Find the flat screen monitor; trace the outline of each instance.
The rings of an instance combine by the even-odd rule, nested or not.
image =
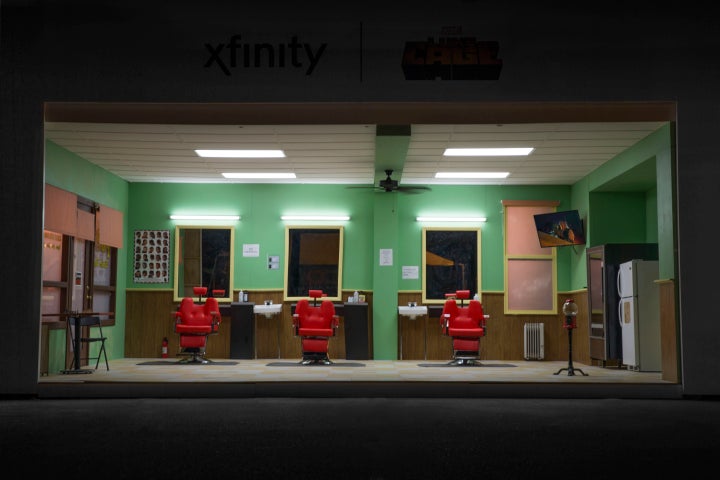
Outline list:
[[[568,211],[556,212],[534,215],[535,224],[541,248],[542,247],[556,247],[585,244],[585,235],[582,221],[577,210],[570,210]]]

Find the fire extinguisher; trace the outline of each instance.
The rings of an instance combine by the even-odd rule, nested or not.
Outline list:
[[[164,337],[162,343],[162,358],[167,358],[168,356],[168,341],[167,337]]]

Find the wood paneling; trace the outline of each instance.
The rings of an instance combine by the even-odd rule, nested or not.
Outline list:
[[[481,339],[480,359],[523,361],[524,353],[524,324],[534,322],[543,323],[545,332],[545,360],[568,360],[568,332],[563,328],[564,316],[560,310],[557,315],[504,315],[504,294],[500,292],[484,292],[482,296],[484,313],[490,316],[487,322],[487,335]],[[452,350],[450,338],[442,335],[439,318],[419,317],[414,320],[399,316],[398,325],[399,350],[400,358],[404,360],[451,360]],[[590,360],[589,355],[588,324],[581,319],[586,318],[587,301],[585,292],[576,292],[571,295],[565,294],[558,295],[558,305],[562,305],[566,298],[572,298],[578,306],[577,328],[573,330],[573,361],[588,364]],[[417,301],[419,305],[420,292],[399,292],[398,297],[398,305],[405,305],[411,301]],[[402,352],[399,348],[402,340]]]
[[[173,292],[169,290],[165,291],[149,290],[127,291],[126,301],[125,357],[136,358],[161,358],[162,339],[167,336],[169,357],[173,358],[179,351],[179,343],[178,336],[174,331],[175,315],[178,306],[173,300]],[[218,334],[209,337],[206,350],[208,358],[229,358],[229,337],[230,321],[229,317],[223,317]]]
[[[680,379],[679,373],[680,369],[678,358],[679,345],[677,332],[678,328],[675,295],[675,284],[673,280],[668,280],[659,283],[660,300],[661,348],[662,379],[671,382],[679,383]]]
[[[123,248],[123,213],[119,211],[106,206],[102,205],[96,214],[99,227],[99,243],[105,245],[117,248]]]
[[[75,194],[45,183],[45,203],[44,228],[51,231],[61,233],[72,236],[76,236],[77,226],[77,197]]]
[[[81,210],[77,210],[76,234],[74,235],[78,238],[91,241],[95,241],[95,216],[93,213]]]
[[[545,360],[568,360],[568,334],[563,327],[564,319],[561,311],[556,315],[503,315],[504,298],[501,292],[486,292],[482,295],[484,312],[490,316],[487,322],[488,335],[481,340],[481,359],[518,361],[523,359],[523,325],[528,322],[542,322],[545,326]],[[171,358],[178,350],[178,339],[174,331],[174,314],[178,305],[172,301],[172,290],[132,290],[127,292],[125,350],[125,357],[160,358],[163,336],[168,338]],[[439,319],[428,316],[412,320],[398,316],[398,338],[402,343],[402,360],[450,360],[452,353],[450,339],[442,335]],[[279,316],[268,318],[262,317],[256,318],[256,346],[259,358],[278,358],[278,345],[280,358],[301,359],[300,340],[293,335],[291,309],[291,302],[286,302]],[[663,375],[677,376],[677,356],[673,285],[663,288]],[[579,308],[577,328],[573,330],[573,361],[590,365],[586,291],[558,295],[558,306],[571,296]],[[209,358],[229,358],[230,322],[226,315],[221,324],[219,334],[209,338],[207,350]],[[345,359],[344,320],[341,316],[337,336],[330,340],[329,353],[331,359]],[[248,301],[260,304],[267,300],[282,304],[283,291],[248,292]],[[405,305],[411,301],[420,302],[421,292],[399,292],[398,305]],[[370,331],[372,323],[372,295],[365,292],[368,304]],[[367,338],[372,339],[372,330]],[[347,296],[352,292],[343,292]]]

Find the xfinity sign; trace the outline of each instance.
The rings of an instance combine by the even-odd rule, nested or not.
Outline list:
[[[276,44],[266,43],[255,43],[245,42],[240,34],[235,34],[230,37],[226,43],[204,43],[208,56],[204,64],[204,68],[217,68],[229,77],[235,69],[268,68],[285,68],[302,69],[307,76],[312,74],[320,61],[327,47],[327,43],[313,45],[300,41],[297,36],[292,36],[289,42]]]

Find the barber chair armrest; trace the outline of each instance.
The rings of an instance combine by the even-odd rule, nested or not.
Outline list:
[[[211,318],[212,331],[217,331],[221,322],[221,316],[219,312],[217,311],[212,311],[210,312]]]
[[[333,336],[337,335],[336,334],[336,332],[339,326],[339,317],[338,315],[334,315],[332,319],[332,323],[331,324],[333,331]]]

